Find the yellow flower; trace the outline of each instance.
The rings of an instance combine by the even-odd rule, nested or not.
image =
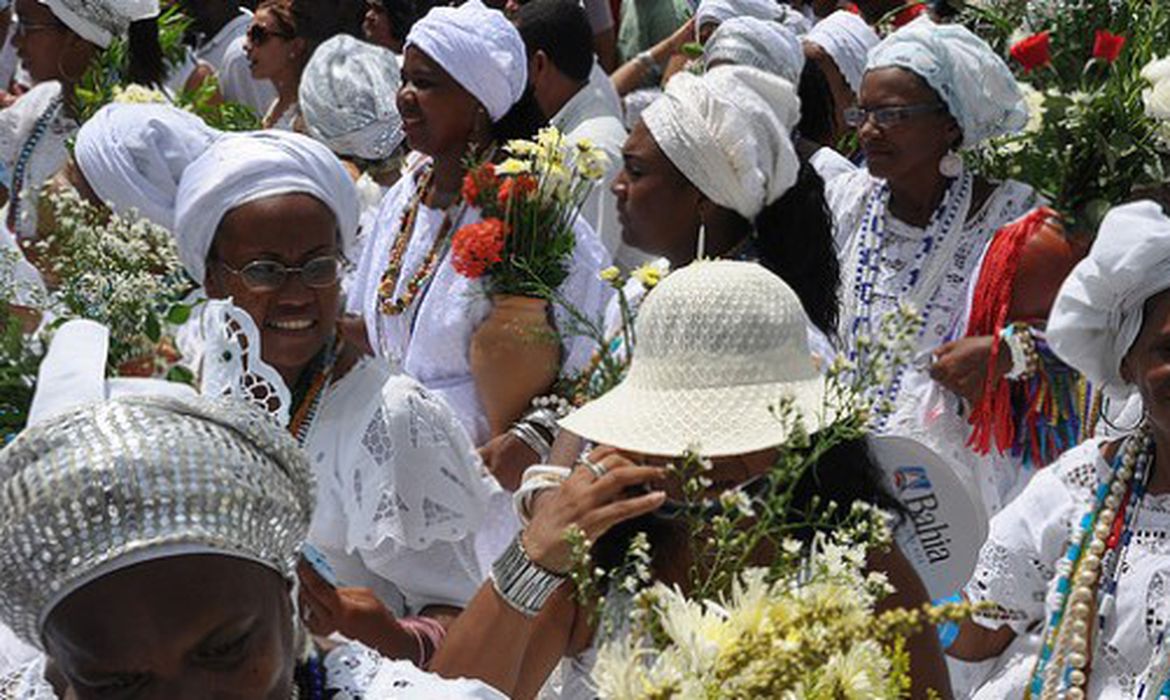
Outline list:
[[[661,280],[662,276],[662,271],[650,264],[644,264],[631,272],[631,276],[639,281],[646,290],[654,288]]]
[[[531,166],[528,162],[514,158],[508,158],[501,163],[495,168],[495,172],[499,175],[514,175],[523,174],[531,172]]]
[[[137,84],[132,84],[123,88],[120,86],[114,86],[112,100],[115,103],[126,104],[148,104],[167,103],[166,97],[160,91]]]
[[[599,279],[606,282],[613,283],[619,281],[620,277],[620,270],[615,266],[611,266],[602,270],[599,274]]]
[[[508,141],[505,147],[506,152],[514,156],[521,157],[526,157],[535,155],[539,149],[537,144],[528,140],[515,139]]]

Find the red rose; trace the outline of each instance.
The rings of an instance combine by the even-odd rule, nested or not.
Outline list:
[[[1044,31],[1021,40],[1010,48],[1010,55],[1024,67],[1025,71],[1029,72],[1036,68],[1046,65],[1051,62],[1050,41],[1050,32]]]
[[[489,218],[482,221],[464,226],[457,231],[452,241],[452,265],[458,273],[471,279],[482,277],[493,264],[501,262],[507,228],[502,220],[495,218]]]
[[[1126,37],[1121,35],[1116,35],[1106,30],[1097,30],[1095,34],[1095,39],[1093,51],[1093,57],[1104,60],[1109,63],[1115,62],[1119,56],[1126,42]]]
[[[923,2],[918,2],[903,9],[896,14],[893,20],[893,25],[895,28],[903,26],[907,24],[923,13],[927,12],[927,7]]]

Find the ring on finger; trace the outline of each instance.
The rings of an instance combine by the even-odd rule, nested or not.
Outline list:
[[[605,467],[584,457],[581,457],[580,464],[590,471],[595,477],[599,479],[605,476],[606,472]]]

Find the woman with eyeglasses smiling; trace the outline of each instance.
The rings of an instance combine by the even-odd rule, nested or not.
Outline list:
[[[870,52],[856,107],[846,111],[847,124],[856,129],[866,168],[831,181],[826,194],[836,219],[843,285],[840,336],[853,359],[864,361],[857,339],[876,334],[882,316],[908,302],[923,316],[913,351],[926,361],[902,368],[880,391],[897,409],[877,430],[919,438],[950,458],[964,445],[941,445],[938,426],[924,426],[926,412],[945,394],[949,412],[963,393],[961,380],[985,376],[991,349],[990,338],[964,339],[955,345],[947,342],[962,335],[961,325],[968,316],[968,290],[993,233],[1037,206],[1037,195],[1029,186],[1016,182],[991,183],[968,169],[956,151],[1022,128],[1028,118],[1023,97],[1007,66],[986,43],[960,25],[937,25],[924,17],[896,31]],[[998,508],[997,485],[984,489],[988,508]],[[990,467],[970,467],[981,470],[974,478],[995,480]]]
[[[352,178],[329,148],[304,135],[275,130],[238,134],[214,133],[192,116],[168,105],[112,105],[103,108],[79,134],[76,152],[80,168],[117,212],[135,209],[174,232],[180,259],[191,278],[202,283],[210,301],[201,312],[203,391],[230,394],[279,415],[308,454],[319,488],[308,540],[314,548],[314,564],[302,566],[302,607],[310,630],[323,635],[338,631],[387,655],[424,665],[443,637],[445,627],[483,580],[475,540],[491,495],[511,506],[493,480],[483,475],[473,445],[446,404],[415,382],[341,341],[336,332],[344,264],[355,245],[359,206]]]
[[[265,128],[292,130],[299,115],[298,92],[303,71],[316,47],[335,33],[337,19],[325,10],[325,4],[308,0],[265,0],[259,4],[245,36],[244,49],[248,58],[253,79],[270,81],[277,91],[277,96],[261,120]]]

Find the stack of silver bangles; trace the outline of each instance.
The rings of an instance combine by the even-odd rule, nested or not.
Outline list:
[[[558,420],[569,413],[569,402],[555,396],[533,398],[533,408],[511,427],[509,432],[514,435],[537,454],[541,463],[546,462],[551,454],[552,446],[559,432]]]
[[[519,533],[492,566],[491,577],[494,589],[509,606],[528,617],[533,617],[540,612],[549,596],[566,580],[565,576],[545,569],[531,560],[523,548]]]

